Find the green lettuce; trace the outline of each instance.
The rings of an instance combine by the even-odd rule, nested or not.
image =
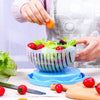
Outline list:
[[[9,53],[4,52],[4,54],[1,50],[0,53],[0,79],[7,78],[5,77],[13,76],[17,74],[17,67],[14,60],[9,57]]]
[[[37,46],[40,44],[44,44],[45,46],[45,39],[44,38],[41,40],[34,40],[34,42],[36,45]]]
[[[34,40],[34,42],[36,45],[37,46],[40,44],[44,44],[44,45],[46,48],[55,49],[58,47],[56,46],[62,46],[64,49],[75,45],[76,44],[76,40],[73,40],[67,41],[66,37],[63,37],[63,41],[65,41],[67,43],[65,44],[64,45],[59,42],[60,41],[56,42],[48,40],[47,39],[46,43],[44,38],[41,40]]]

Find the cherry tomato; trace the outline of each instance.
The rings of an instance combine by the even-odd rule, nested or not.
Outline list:
[[[32,49],[36,49],[36,44],[34,43],[29,43],[27,46]]]
[[[23,95],[24,94],[27,92],[27,87],[25,85],[21,85],[19,86],[18,86],[17,90],[19,94]]]
[[[100,83],[98,83],[96,87],[96,91],[97,91],[99,95],[100,93]]]
[[[5,88],[4,87],[0,87],[0,96],[3,96],[5,92]]]
[[[61,46],[57,46],[56,50],[63,50],[63,47]]]
[[[39,44],[36,48],[36,50],[41,49],[46,46],[42,45],[44,44]]]
[[[84,79],[83,83],[85,87],[89,87],[90,88],[94,86],[95,85],[95,81],[94,78],[90,77],[89,77],[85,79]]]
[[[55,89],[57,93],[61,93],[63,89],[63,86],[60,84],[56,84]]]

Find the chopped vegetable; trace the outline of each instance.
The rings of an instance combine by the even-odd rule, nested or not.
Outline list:
[[[96,88],[96,90],[99,95],[100,93],[100,83],[99,83],[95,86]]]
[[[60,84],[56,84],[55,89],[57,93],[61,93],[63,89],[63,86]]]
[[[54,28],[55,24],[53,20],[49,19],[49,22],[46,23],[46,27],[50,28],[50,29]]]
[[[22,85],[18,86],[17,90],[19,94],[24,95],[27,91],[27,87],[25,85]]]
[[[57,42],[52,41],[48,40],[47,39],[46,43],[44,38],[41,40],[34,40],[35,45],[37,46],[41,44],[48,48],[53,49],[55,49],[55,51],[58,46],[62,46],[64,49],[69,47],[77,45],[76,44],[76,40],[72,40],[68,41],[67,40],[65,36],[63,39]]]
[[[61,42],[59,43],[63,45],[67,43],[63,40],[58,41]]]
[[[27,46],[32,49],[36,49],[36,47],[35,43],[29,43]]]
[[[36,48],[36,50],[41,49],[46,46],[42,45],[44,44],[39,44]]]
[[[89,77],[83,80],[83,82],[84,86],[90,88],[94,86],[95,85],[95,81],[94,78],[90,77]]]
[[[45,39],[44,38],[41,40],[34,40],[34,42],[36,45],[37,46],[40,44],[44,44],[45,46]]]
[[[20,99],[16,99],[19,100],[27,100],[27,98],[18,98]]]
[[[63,47],[61,46],[59,46],[55,49],[58,50],[63,50]]]
[[[0,86],[0,96],[3,96],[5,92],[5,88]]]

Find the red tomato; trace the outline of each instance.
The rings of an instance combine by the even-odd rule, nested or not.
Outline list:
[[[36,50],[41,49],[46,46],[42,45],[44,44],[39,44],[36,48]]]
[[[91,77],[87,77],[89,78],[84,79],[83,83],[85,87],[89,87],[90,88],[94,86],[95,84],[95,80]]]
[[[63,86],[60,84],[56,84],[55,89],[57,93],[61,93],[63,89]]]
[[[56,50],[63,50],[63,47],[61,46],[57,46]]]
[[[17,90],[19,94],[23,95],[24,94],[27,92],[27,87],[25,85],[21,85],[19,86],[18,86]]]
[[[96,87],[96,91],[97,91],[99,95],[100,93],[100,83],[98,83]]]
[[[36,44],[34,43],[29,43],[27,46],[32,49],[36,49]]]
[[[5,88],[4,87],[0,87],[0,96],[3,96],[5,92]]]

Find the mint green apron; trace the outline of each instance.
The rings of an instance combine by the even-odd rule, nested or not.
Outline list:
[[[47,39],[50,40],[55,41],[60,40],[64,37],[66,37],[68,41],[69,40],[77,39],[81,37],[92,36],[96,36],[100,35],[100,0],[52,0],[51,8],[50,13],[51,18],[53,19],[55,23],[55,27],[54,28],[49,30],[51,32],[48,35]],[[96,59],[98,60],[87,62],[74,62],[74,65],[71,66],[76,67],[100,67],[100,59]],[[77,52],[83,50],[85,46],[86,45],[81,44],[79,45],[77,45]]]

